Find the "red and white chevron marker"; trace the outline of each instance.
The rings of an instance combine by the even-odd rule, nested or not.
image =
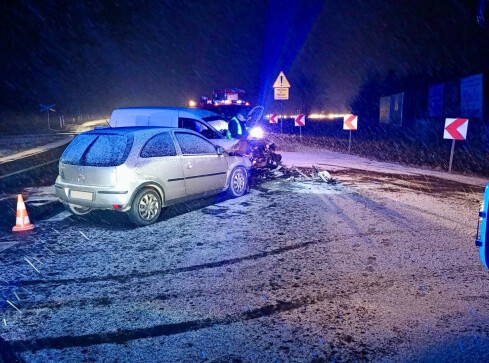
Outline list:
[[[458,119],[450,118],[446,118],[445,126],[443,138],[446,139],[461,140],[465,140],[467,135],[468,123],[469,119],[457,118]]]
[[[358,116],[354,115],[350,115],[348,116],[344,116],[344,120],[343,129],[346,130],[357,130]]]
[[[295,126],[301,126],[299,127],[305,126],[305,118],[306,120],[305,114],[300,114],[295,116]]]
[[[278,122],[277,117],[278,119],[278,114],[271,114],[270,117],[269,122],[272,124],[277,124]]]

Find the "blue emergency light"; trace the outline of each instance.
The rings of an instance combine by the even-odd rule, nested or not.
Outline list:
[[[479,246],[480,258],[484,266],[489,269],[489,241],[487,241],[487,218],[489,210],[489,183],[485,187],[484,199],[480,206],[476,240],[475,243],[478,248]]]

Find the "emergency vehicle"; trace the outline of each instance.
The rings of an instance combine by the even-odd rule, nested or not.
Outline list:
[[[488,224],[487,222],[489,209],[489,183],[485,187],[484,199],[481,203],[479,213],[477,231],[475,243],[478,248],[479,246],[479,253],[481,261],[484,266],[489,269],[489,245],[487,240]],[[486,0],[480,0],[479,6],[479,10],[477,20],[480,26],[486,29],[489,29],[489,25],[486,21],[484,16],[486,11]]]
[[[249,102],[244,98],[246,93],[244,90],[236,88],[225,88],[223,89],[217,89],[213,90],[212,97],[210,98],[203,96],[200,99],[197,103],[190,101],[188,106],[209,110],[222,116],[228,121],[244,108],[248,114],[252,108]]]
[[[480,207],[476,239],[475,243],[478,248],[479,246],[479,252],[481,261],[486,268],[489,268],[489,241],[487,241],[488,223],[487,223],[489,207],[489,183],[485,187],[484,199],[481,203]]]

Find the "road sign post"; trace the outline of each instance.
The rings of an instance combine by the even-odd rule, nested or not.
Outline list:
[[[351,151],[351,141],[352,133],[350,129],[349,131],[349,139],[348,152],[350,155]]]
[[[347,115],[349,116],[344,116],[344,120],[343,129],[345,130],[349,130],[349,134],[348,153],[352,152],[351,151],[351,150],[352,131],[357,130],[358,122],[358,116],[354,115]]]
[[[281,99],[280,104],[280,130],[282,134],[283,132],[283,102]]]
[[[458,140],[465,140],[466,138],[468,126],[468,119],[459,118],[455,119],[451,118],[447,118],[445,124],[443,139],[452,139],[452,143],[449,162],[448,173],[451,173],[454,153],[455,141]]]
[[[453,159],[455,143],[455,139],[452,140],[452,141],[450,157],[449,162],[449,166],[448,173],[451,173]]]
[[[50,127],[50,117],[49,112],[55,112],[54,106],[55,108],[56,104],[48,105],[46,105],[40,104],[41,110],[40,108],[40,112],[42,112],[46,111],[47,113],[47,117],[48,129],[52,129]]]
[[[280,123],[281,133],[283,133],[283,100],[289,100],[289,89],[291,86],[282,70],[278,76],[272,87],[274,88],[274,100],[280,100]]]

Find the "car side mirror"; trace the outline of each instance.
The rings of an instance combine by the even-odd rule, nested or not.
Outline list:
[[[216,146],[216,151],[218,155],[223,155],[224,151],[224,149],[220,146]]]

